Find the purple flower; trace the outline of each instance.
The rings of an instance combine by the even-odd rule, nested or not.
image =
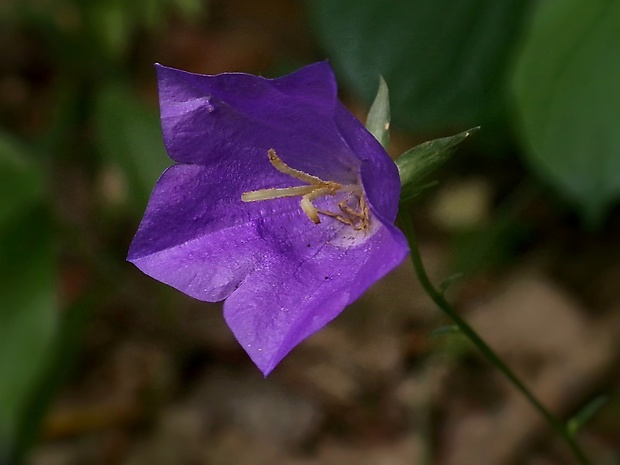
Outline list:
[[[158,181],[127,258],[145,273],[199,300],[214,302],[225,299],[224,316],[237,339],[266,376],[294,346],[329,322],[374,283],[400,263],[409,251],[405,238],[393,224],[397,212],[400,184],[397,168],[374,137],[339,102],[333,73],[328,63],[317,63],[275,80],[244,74],[199,75],[157,65],[163,135],[169,155],[178,163],[166,170]]]

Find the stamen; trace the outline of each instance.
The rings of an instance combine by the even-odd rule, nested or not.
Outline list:
[[[308,217],[310,219],[316,224],[320,224],[320,219],[318,215],[319,212],[308,197],[309,196],[303,196],[300,203],[301,208]]]
[[[304,172],[290,167],[283,162],[277,155],[274,149],[268,149],[268,157],[270,162],[276,169],[284,174],[287,174],[293,177],[312,185],[316,184],[325,183],[320,178],[310,175]]]
[[[289,197],[301,197],[300,206],[309,219],[316,224],[320,223],[319,213],[331,217],[345,224],[352,226],[357,230],[367,230],[369,225],[369,212],[359,185],[345,185],[332,181],[325,181],[317,177],[290,167],[278,157],[274,149],[268,149],[268,156],[270,163],[280,172],[309,184],[305,186],[296,186],[285,188],[269,188],[246,192],[242,194],[241,199],[245,202],[261,201]],[[335,195],[339,192],[348,192],[349,196],[338,204],[341,213],[335,213],[328,210],[319,210],[314,206],[313,201],[321,197]],[[353,207],[349,206],[349,202],[352,198],[357,203]]]
[[[368,207],[363,196],[357,197],[359,211],[355,210],[349,206],[348,207],[349,197],[338,204],[342,214],[340,214],[325,210],[317,210],[317,212],[333,218],[347,225],[353,226],[355,230],[360,230],[364,231],[368,229],[370,225]]]
[[[246,192],[242,194],[242,201],[247,202],[258,201],[281,198],[303,196],[312,192],[316,189],[314,186],[296,186],[298,187],[280,188],[272,188],[253,191]]]

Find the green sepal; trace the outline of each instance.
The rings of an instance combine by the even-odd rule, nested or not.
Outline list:
[[[441,294],[444,295],[448,288],[454,283],[463,278],[464,274],[462,273],[457,273],[452,275],[447,278],[440,284],[439,289],[438,289]]]
[[[382,76],[380,76],[379,86],[374,100],[369,110],[365,126],[368,130],[380,143],[386,150],[389,142],[389,130],[391,118],[391,113],[389,99],[389,93],[387,85]]]
[[[463,334],[457,325],[445,325],[435,329],[430,333],[431,337],[437,337],[445,335],[448,335]]]
[[[595,415],[601,407],[607,403],[609,399],[606,395],[599,395],[590,401],[569,420],[567,424],[567,430],[571,436],[575,436],[579,429]]]
[[[409,200],[418,194],[423,179],[433,171],[443,164],[452,155],[455,150],[455,146],[464,140],[471,134],[479,129],[479,126],[452,136],[432,140],[425,142],[406,151],[395,160],[399,172],[402,188],[400,201],[404,201]]]

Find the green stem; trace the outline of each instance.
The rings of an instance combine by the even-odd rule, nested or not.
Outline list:
[[[399,218],[411,249],[411,259],[417,276],[425,291],[435,303],[456,325],[460,330],[482,353],[525,397],[547,422],[552,429],[565,441],[581,465],[590,465],[590,462],[574,438],[569,432],[567,427],[546,409],[542,404],[496,353],[460,315],[454,310],[441,293],[431,282],[424,267],[410,215],[401,212]]]

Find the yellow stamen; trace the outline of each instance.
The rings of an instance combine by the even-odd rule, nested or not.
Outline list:
[[[304,172],[290,167],[283,162],[277,155],[274,149],[268,149],[268,156],[269,160],[274,167],[279,171],[285,174],[287,174],[300,180],[312,185],[315,184],[325,183],[320,178],[310,175]]]
[[[281,188],[272,188],[253,191],[246,192],[242,194],[242,201],[246,202],[259,201],[279,198],[303,196],[313,192],[317,189],[313,186],[297,186],[299,187]]]
[[[316,224],[320,223],[319,213],[333,218],[345,224],[353,226],[357,230],[367,230],[369,223],[369,212],[360,187],[356,185],[345,185],[332,181],[325,181],[320,178],[290,167],[278,157],[274,149],[268,149],[268,156],[270,163],[279,171],[308,184],[304,186],[297,186],[285,188],[269,188],[246,192],[242,194],[241,199],[245,202],[261,201],[289,197],[301,197],[300,206],[309,219]],[[317,209],[312,202],[320,197],[335,195],[339,192],[350,192],[350,196],[339,203],[340,213]],[[357,200],[357,208],[353,208],[348,205],[350,198]]]

